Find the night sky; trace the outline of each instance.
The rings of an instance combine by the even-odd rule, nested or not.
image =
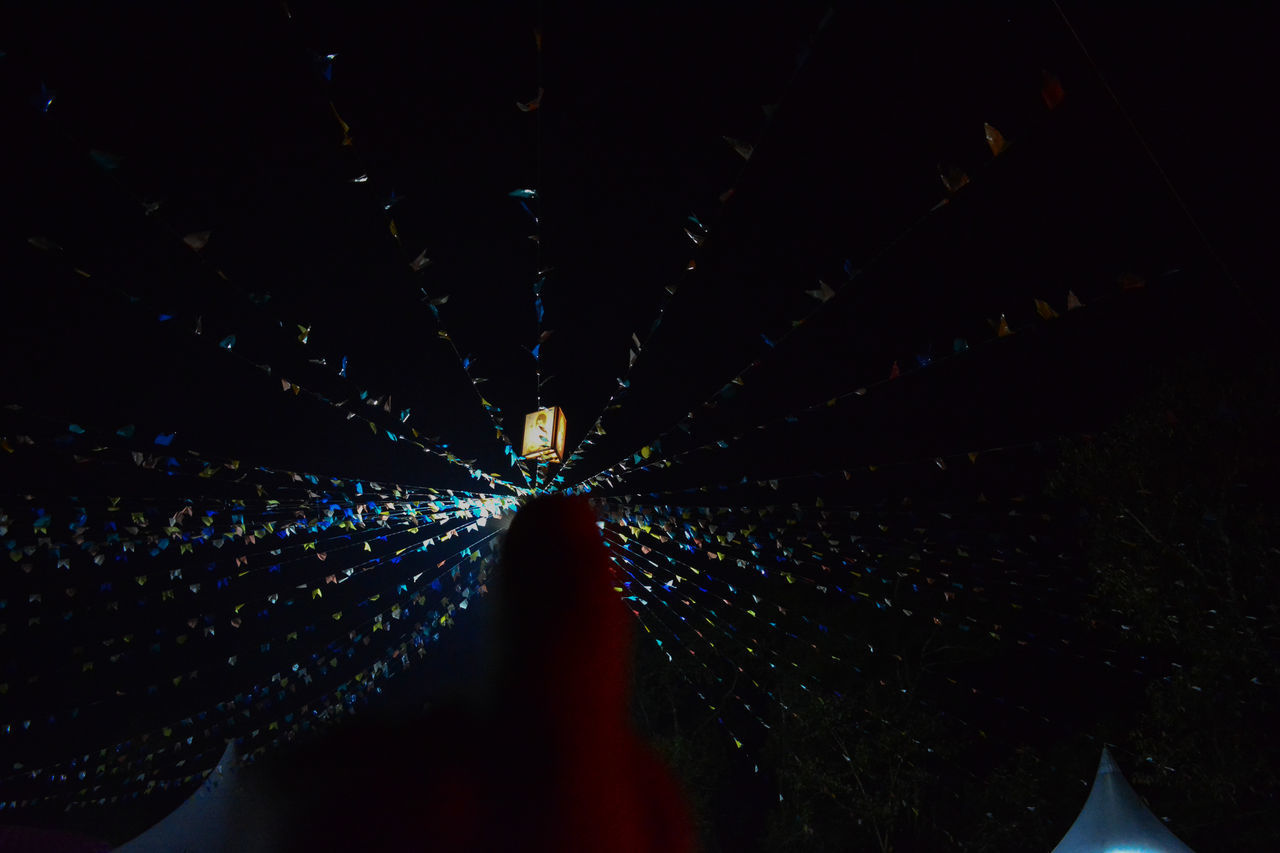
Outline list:
[[[564,408],[570,449],[589,439],[558,485],[664,458],[675,463],[587,483],[615,509],[633,501],[747,507],[783,500],[881,508],[904,496],[937,510],[981,491],[995,500],[1036,491],[1056,439],[1100,430],[1184,353],[1264,344],[1254,324],[1275,299],[1262,285],[1260,142],[1261,27],[1238,14],[1144,6],[1104,13],[1092,4],[1009,3],[950,8],[817,3],[735,4],[317,4],[184,3],[130,7],[33,4],[0,26],[0,94],[4,106],[0,403],[8,404],[0,434],[40,439],[4,461],[1,494],[15,537],[34,507],[75,495],[176,500],[234,494],[231,484],[68,460],[96,445],[158,453],[151,436],[174,436],[169,452],[369,483],[502,493],[466,468],[524,483],[494,433],[493,413],[514,437],[538,402]],[[126,695],[110,699],[112,675],[61,690],[22,682],[33,669],[64,670],[70,648],[119,629],[82,594],[87,615],[50,628],[68,606],[48,604],[45,626],[27,627],[29,574],[7,590],[3,725],[38,720],[3,746],[31,768],[116,744],[141,729],[190,715],[268,675],[278,662],[208,675],[235,642],[257,649],[272,627],[181,652],[203,686],[148,697],[146,657],[121,664]],[[117,779],[91,795],[30,785],[17,775],[0,777],[0,798],[49,797],[28,809],[29,822],[128,789]],[[476,638],[460,613],[415,681],[459,679]],[[208,749],[175,777],[209,768],[223,749],[215,736]],[[456,466],[385,433],[418,439],[465,462]],[[938,167],[966,172],[970,184],[948,193]],[[128,580],[148,558],[140,552],[129,565],[96,569]],[[1043,87],[1054,77],[1065,96],[1050,110]],[[984,121],[1008,142],[993,158]],[[754,147],[745,160],[725,137]],[[183,238],[210,232],[197,252]]]

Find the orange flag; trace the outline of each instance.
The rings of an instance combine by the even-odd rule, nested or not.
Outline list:
[[[969,183],[969,177],[963,170],[957,167],[944,168],[940,163],[938,169],[939,176],[946,190],[950,193],[954,193],[958,191]]]
[[[984,123],[985,138],[993,156],[998,156],[1007,148],[1007,143],[1001,132],[989,123]]]
[[[1042,74],[1042,85],[1041,92],[1042,100],[1048,110],[1052,110],[1060,106],[1065,96],[1065,92],[1058,78],[1045,70]]]

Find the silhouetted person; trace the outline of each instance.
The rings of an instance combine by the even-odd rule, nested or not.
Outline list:
[[[591,507],[583,498],[538,498],[519,510],[506,534],[500,567],[494,582],[494,664],[481,708],[440,710],[420,720],[376,727],[356,725],[319,741],[273,771],[274,784],[287,790],[292,803],[283,815],[290,850],[526,850],[691,851],[696,843],[688,808],[673,777],[633,730],[629,716],[631,620],[615,588],[611,568]]]

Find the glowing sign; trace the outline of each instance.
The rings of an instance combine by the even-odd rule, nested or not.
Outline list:
[[[557,407],[548,407],[526,415],[524,429],[522,454],[524,458],[544,462],[562,462],[565,445],[566,422],[563,412]]]

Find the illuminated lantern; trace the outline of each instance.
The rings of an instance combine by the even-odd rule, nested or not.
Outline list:
[[[548,407],[526,415],[524,427],[522,457],[542,462],[562,462],[565,446],[566,423],[565,416],[559,407]]]

